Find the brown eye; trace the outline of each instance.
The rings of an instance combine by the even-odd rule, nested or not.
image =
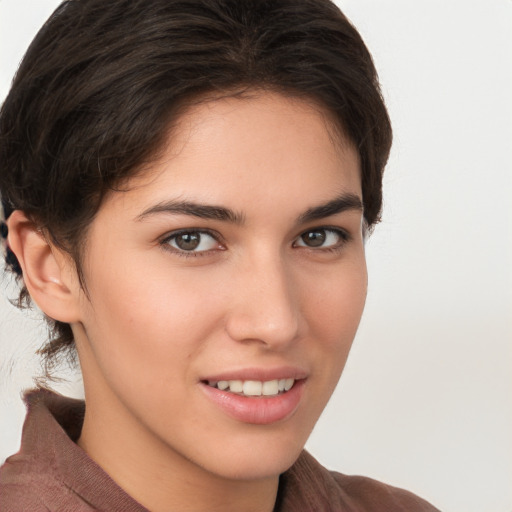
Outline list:
[[[312,229],[301,234],[294,242],[294,246],[301,247],[325,249],[341,247],[343,243],[349,240],[349,235],[344,231],[340,229],[328,228],[315,228],[317,229]]]
[[[175,241],[177,247],[183,250],[188,251],[195,250],[199,245],[201,241],[201,235],[198,233],[185,233],[180,235],[176,236]]]
[[[301,235],[301,238],[305,245],[309,247],[318,247],[322,246],[325,242],[327,236],[325,230],[319,229],[320,230],[309,231]]]
[[[176,250],[187,252],[202,252],[214,249],[219,245],[216,239],[211,235],[205,232],[195,231],[182,231],[168,237],[164,242]]]

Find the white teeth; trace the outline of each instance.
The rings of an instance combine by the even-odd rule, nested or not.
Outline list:
[[[229,385],[229,382],[227,381],[219,381],[217,384],[218,389],[223,390],[224,390],[228,389]]]
[[[292,388],[295,382],[295,379],[289,378],[287,379],[277,379],[269,381],[258,381],[250,380],[244,381],[240,380],[220,381],[208,381],[208,384],[221,390],[226,390],[234,393],[238,393],[247,396],[274,396],[280,393],[288,391]]]
[[[243,385],[243,394],[249,396],[261,396],[262,392],[262,382],[258,381],[245,381]]]
[[[273,381],[269,381],[263,382],[262,387],[262,394],[266,396],[270,396],[277,395],[279,391],[278,380],[271,380]]]
[[[243,391],[243,381],[239,380],[231,380],[233,381],[229,381],[229,390],[232,392],[238,393],[242,393]]]

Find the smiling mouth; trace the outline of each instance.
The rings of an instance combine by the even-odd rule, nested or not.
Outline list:
[[[207,381],[208,386],[224,391],[240,395],[240,396],[255,397],[263,396],[267,397],[272,396],[276,396],[285,393],[291,389],[295,383],[295,379],[291,378],[285,379],[278,379],[267,381],[245,380]]]

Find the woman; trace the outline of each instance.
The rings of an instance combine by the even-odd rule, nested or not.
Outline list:
[[[45,313],[53,334],[43,353],[49,362],[64,351],[77,351],[83,375],[86,406],[42,389],[27,394],[28,413],[20,453],[9,458],[0,473],[1,510],[387,510],[428,511],[436,509],[411,494],[365,478],[329,473],[302,449],[339,379],[362,313],[366,294],[365,235],[380,218],[382,174],[391,143],[391,130],[371,58],[358,33],[332,3],[326,0],[241,1],[237,0],[83,0],[63,2],[30,46],[0,114],[1,191],[6,220],[7,263],[23,282],[20,300],[32,300]]]

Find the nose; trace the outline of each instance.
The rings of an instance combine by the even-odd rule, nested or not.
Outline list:
[[[243,270],[235,272],[232,291],[232,305],[226,323],[226,330],[232,339],[242,342],[257,342],[268,348],[279,350],[287,347],[298,338],[301,319],[299,293],[292,272],[278,256],[270,257],[255,260]]]

